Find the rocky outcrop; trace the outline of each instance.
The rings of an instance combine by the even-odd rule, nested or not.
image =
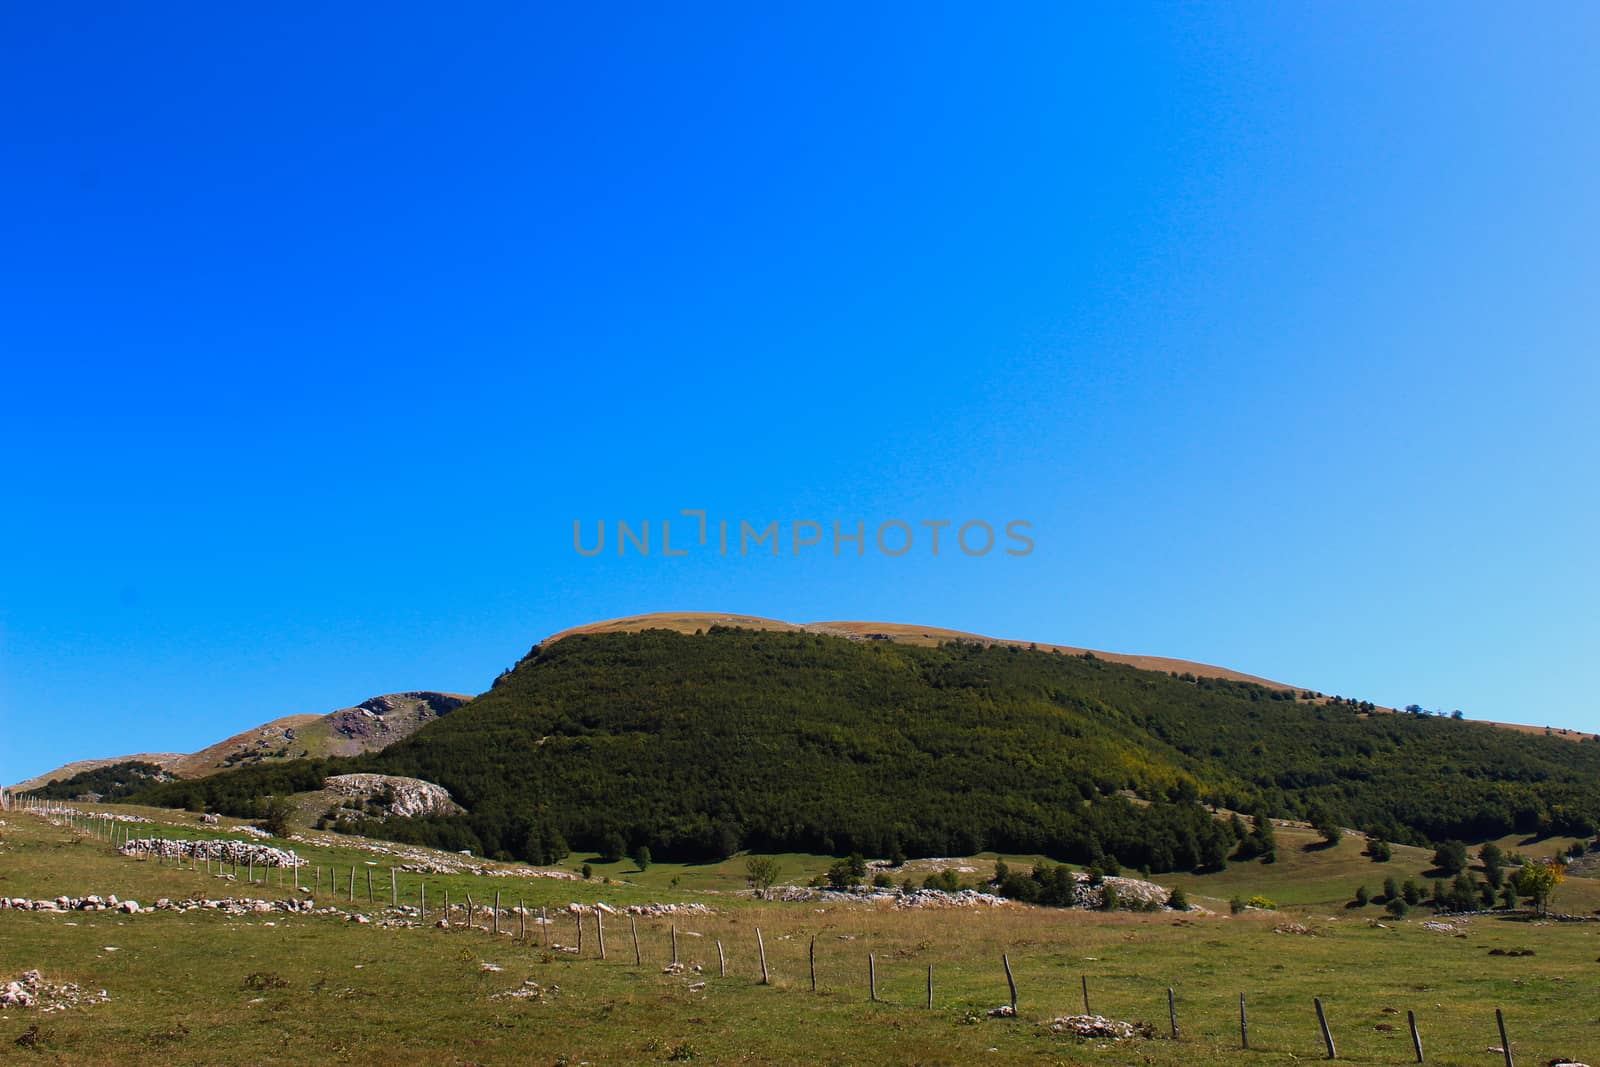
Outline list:
[[[341,804],[345,808],[354,808],[358,813],[383,817],[411,817],[431,815],[454,815],[464,811],[443,787],[420,779],[367,773],[330,776],[324,784],[324,793],[340,801],[355,801],[355,805]]]

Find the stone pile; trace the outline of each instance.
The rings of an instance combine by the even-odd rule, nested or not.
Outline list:
[[[142,906],[135,900],[122,900],[113,894],[108,896],[60,897],[48,900],[30,900],[26,898],[0,898],[0,910],[8,910],[51,913],[111,911],[121,914],[150,914],[156,912],[172,912],[213,911],[234,916],[275,913],[296,914],[345,914],[337,909],[329,908],[317,909],[310,899],[269,900],[252,898],[195,898],[177,901],[161,897],[151,906]]]
[[[241,833],[260,839],[269,839],[272,835],[268,832],[258,827],[247,825],[236,825],[230,828],[230,832]]]
[[[892,898],[895,908],[965,908],[1010,906],[1013,902],[1001,896],[976,890],[963,890],[952,892],[930,889],[919,889],[906,893],[902,893]]]
[[[73,911],[113,911],[126,914],[138,914],[142,909],[136,900],[120,900],[115,894],[103,897],[96,895],[81,897],[60,896],[49,900],[31,900],[27,898],[0,898],[0,910],[8,910],[51,913],[61,913]]]
[[[622,910],[628,913],[640,916],[693,915],[714,915],[713,909],[702,903],[690,903],[657,903],[628,905]]]
[[[119,847],[119,852],[127,857],[142,854],[159,856],[163,858],[193,858],[266,867],[291,867],[304,866],[304,862],[294,852],[242,841],[215,839],[187,840],[183,839],[141,838],[127,841]]]
[[[1127,1022],[1096,1015],[1076,1015],[1057,1018],[1051,1022],[1050,1028],[1053,1032],[1070,1034],[1083,1038],[1122,1040],[1151,1037],[1153,1032],[1148,1024]]]
[[[1169,891],[1157,884],[1139,879],[1116,876],[1103,878],[1099,886],[1094,885],[1089,875],[1076,874],[1075,907],[1097,909],[1102,906],[1104,886],[1114,887],[1120,908],[1126,909],[1142,907],[1155,908],[1164,907]]]
[[[36,1009],[43,1014],[58,1012],[82,1005],[107,1002],[111,999],[106,991],[87,992],[75,983],[46,983],[38,970],[31,970],[23,973],[19,979],[0,984],[0,1007],[28,1009]]]

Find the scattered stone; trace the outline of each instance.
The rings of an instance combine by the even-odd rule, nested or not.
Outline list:
[[[19,979],[0,984],[0,1007],[27,1009],[37,1009],[42,1015],[91,1004],[108,1002],[110,998],[107,991],[87,992],[75,983],[48,983],[37,969],[23,972]]]
[[[514,999],[540,1001],[559,994],[561,988],[557,985],[545,987],[532,978],[527,978],[522,986],[515,989],[495,994],[490,999]]]
[[[1069,1033],[1081,1038],[1120,1040],[1153,1037],[1153,1029],[1149,1024],[1109,1019],[1099,1015],[1076,1015],[1056,1018],[1049,1026],[1054,1033]]]
[[[1010,1018],[1016,1016],[1016,1011],[1011,1005],[1003,1005],[989,1010],[987,1014],[992,1018]]]

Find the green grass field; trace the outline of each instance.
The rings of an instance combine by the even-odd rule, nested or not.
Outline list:
[[[377,928],[329,916],[0,912],[0,981],[29,969],[111,994],[110,1002],[49,1014],[10,1008],[0,1018],[0,1055],[17,1063],[316,1064],[612,1064],[666,1062],[840,1064],[1283,1064],[1324,1055],[1311,998],[1323,998],[1342,1063],[1412,1063],[1404,1011],[1417,1012],[1430,1063],[1499,1065],[1494,1008],[1505,1010],[1519,1065],[1600,1058],[1600,924],[1559,924],[1476,917],[1455,934],[1424,929],[1425,908],[1400,921],[1343,906],[1356,884],[1419,875],[1428,862],[1422,850],[1398,849],[1391,864],[1371,864],[1352,837],[1331,849],[1306,848],[1312,835],[1283,830],[1278,863],[1236,865],[1223,874],[1179,879],[1194,899],[1220,914],[1105,914],[1026,908],[915,910],[849,903],[776,904],[743,897],[742,860],[706,866],[597,864],[593,881],[426,875],[428,903],[493,900],[551,909],[550,940],[572,946],[577,934],[567,903],[701,902],[716,913],[638,920],[644,966],[636,966],[625,917],[607,918],[607,960],[598,959],[591,917],[581,957],[477,929]],[[118,857],[103,839],[9,812],[0,845],[0,896],[115,894],[148,904],[159,897],[293,895],[290,884],[246,887],[196,871]],[[340,871],[339,907],[347,909],[349,867],[358,868],[356,909],[378,917],[388,897],[388,858],[320,834],[326,845],[294,846],[311,864]],[[1113,1043],[1052,1034],[1051,1018],[1081,1012],[1084,976],[1095,1012],[1153,1024],[1157,1038]],[[1571,878],[1556,895],[1560,911],[1600,907],[1595,882]],[[1283,910],[1230,917],[1220,902],[1235,894],[1271,896]],[[985,1011],[1009,999],[1000,955],[1009,957],[1020,993],[1017,1019],[989,1019]],[[161,836],[220,834],[176,812],[145,812],[180,826],[153,828]],[[802,881],[828,864],[828,857],[780,856],[787,881]],[[1251,1051],[1238,1050],[1238,996],[1249,1000]],[[1167,1037],[1166,988],[1175,989],[1182,1040]],[[676,924],[681,960],[702,970],[664,973]],[[532,979],[548,990],[540,999],[497,998]],[[762,931],[773,984],[761,986],[755,930]],[[401,875],[402,898],[414,904],[423,876]],[[868,999],[868,953],[877,961],[879,1003]],[[811,992],[807,956],[815,938],[819,991]],[[372,862],[377,905],[367,906],[365,871]],[[934,968],[934,1007],[926,1008],[927,967]],[[718,977],[716,941],[722,941],[729,973]],[[1529,957],[1490,956],[1490,949],[1534,951]],[[962,861],[983,871],[994,856]]]

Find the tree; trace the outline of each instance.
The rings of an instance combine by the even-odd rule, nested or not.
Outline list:
[[[1503,850],[1492,841],[1480,847],[1479,858],[1483,865],[1488,884],[1496,888],[1502,884],[1504,877],[1503,865],[1504,859]]]
[[[829,886],[835,889],[845,889],[858,885],[861,881],[863,874],[857,873],[849,861],[841,859],[836,861],[830,865],[826,876]]]
[[[1457,840],[1449,840],[1440,845],[1434,853],[1433,862],[1436,867],[1448,874],[1455,874],[1464,870],[1468,862],[1468,850],[1464,842]]]
[[[1307,818],[1322,838],[1325,844],[1330,847],[1337,845],[1342,838],[1343,832],[1337,821],[1327,809],[1320,806],[1313,807]]]
[[[544,822],[534,822],[529,827],[523,845],[523,856],[528,862],[538,865],[551,865],[559,862],[570,853],[566,840],[553,826]]]
[[[1356,889],[1353,900],[1355,906],[1359,907],[1363,907],[1367,906],[1370,900],[1369,892],[1366,886],[1362,885]]]
[[[752,856],[747,857],[745,865],[747,882],[758,897],[766,899],[768,890],[776,883],[779,876],[779,864],[775,858],[768,856]]]
[[[1541,916],[1547,914],[1548,904],[1555,889],[1565,878],[1565,870],[1558,862],[1531,862],[1524,864],[1517,874],[1515,883],[1518,893],[1533,900],[1536,913]]]
[[[1401,896],[1409,906],[1415,906],[1421,902],[1421,889],[1413,879],[1408,879],[1401,885]]]
[[[1408,906],[1403,898],[1397,896],[1389,899],[1385,906],[1388,913],[1395,918],[1402,918],[1407,914]]]
[[[1367,854],[1373,862],[1383,863],[1388,862],[1392,859],[1392,846],[1386,841],[1380,838],[1374,838],[1368,845]]]
[[[600,859],[606,863],[614,863],[620,861],[627,852],[627,842],[619,832],[611,832],[604,836],[600,849]]]
[[[647,870],[652,861],[651,851],[647,845],[641,845],[635,850],[633,858],[637,867],[640,872]]]
[[[1392,876],[1386,878],[1383,884],[1383,892],[1385,901],[1391,901],[1400,898],[1400,892],[1397,880]]]
[[[274,837],[287,837],[292,829],[290,821],[296,810],[294,803],[286,797],[268,797],[261,807],[261,815],[257,822],[258,826]]]

